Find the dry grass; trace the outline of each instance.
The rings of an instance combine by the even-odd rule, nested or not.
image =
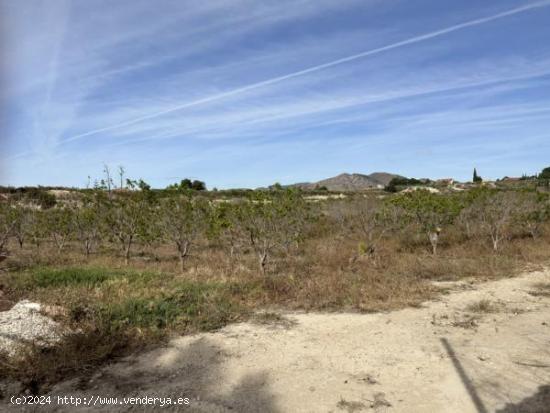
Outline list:
[[[487,299],[483,299],[481,300],[470,304],[466,307],[466,311],[470,312],[479,313],[493,313],[498,311],[498,306],[489,300]]]
[[[467,329],[474,329],[479,326],[478,325],[479,317],[478,315],[469,315],[461,319],[454,320],[451,324],[453,327],[457,327]]]
[[[341,398],[339,402],[337,404],[337,408],[341,410],[344,410],[349,413],[353,413],[361,411],[366,409],[367,407],[364,403],[355,401],[348,401],[343,398]]]
[[[452,232],[443,237],[437,257],[431,254],[427,240],[404,231],[384,238],[373,256],[358,255],[358,240],[335,236],[330,227],[316,229],[299,248],[290,254],[271,257],[267,274],[263,277],[257,269],[257,257],[250,251],[240,250],[232,260],[220,246],[204,241],[193,250],[185,271],[181,275],[173,249],[165,245],[137,245],[129,267],[124,267],[119,251],[108,243],[85,263],[77,245],[70,244],[61,254],[47,244],[39,252],[29,247],[17,252],[17,246],[9,247],[18,253],[2,264],[12,269],[0,279],[0,289],[7,300],[13,302],[25,298],[47,304],[64,306],[69,312],[57,320],[68,326],[81,328],[83,334],[67,336],[59,345],[47,350],[30,348],[15,360],[4,360],[0,375],[17,380],[33,392],[44,391],[51,383],[77,375],[85,375],[105,362],[166,340],[172,335],[215,329],[234,321],[248,318],[259,309],[269,309],[264,316],[256,316],[257,321],[277,324],[285,321],[276,314],[281,309],[296,309],[330,311],[380,311],[418,305],[438,293],[431,281],[457,280],[465,277],[483,280],[512,275],[529,264],[545,264],[549,258],[549,237],[534,240],[526,238],[510,239],[496,255],[485,240],[467,240]],[[477,313],[490,312],[493,303],[479,302],[467,310]],[[532,294],[550,295],[550,286],[538,286]],[[464,321],[460,327],[475,327],[475,317]]]
[[[542,297],[550,297],[550,283],[538,283],[534,285],[535,290],[529,292],[530,295]]]

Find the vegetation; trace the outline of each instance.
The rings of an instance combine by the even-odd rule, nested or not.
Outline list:
[[[550,167],[548,167],[543,169],[541,173],[539,174],[538,179],[539,185],[547,188],[550,187]]]
[[[191,190],[202,191],[206,190],[206,186],[204,182],[197,180],[195,180],[191,181],[191,180],[186,178],[186,179],[181,180],[180,183],[173,184],[168,186],[167,189],[170,190],[182,191]]]
[[[62,322],[69,331],[57,346],[47,349],[36,347],[25,348],[17,357],[1,362],[0,379],[7,376],[20,381],[25,388],[35,392],[46,390],[49,384],[76,374],[86,375],[92,367],[167,337],[168,332],[188,333],[218,328],[243,316],[247,310],[239,299],[239,292],[246,287],[227,283],[182,280],[170,275],[136,270],[116,270],[98,267],[70,267],[59,269],[44,267],[36,267],[7,277],[11,293],[43,302],[64,310],[55,316],[58,322]]]
[[[481,183],[483,180],[477,173],[476,167],[475,169],[474,167],[473,176],[472,182],[475,183]]]
[[[426,185],[430,182],[427,180],[419,180],[414,178],[394,177],[385,188],[385,191],[394,193],[408,186],[419,186]]]
[[[487,299],[482,299],[478,301],[470,304],[466,307],[466,311],[477,313],[489,313],[496,312],[498,309],[497,305]]]
[[[539,177],[538,178],[542,180],[550,180],[550,167],[546,167],[548,168],[544,168],[539,175]]]
[[[229,322],[248,317],[259,309],[351,310],[370,311],[417,305],[437,292],[430,281],[475,277],[485,278],[509,275],[525,264],[548,261],[550,237],[550,196],[533,188],[503,190],[479,186],[463,192],[433,193],[422,190],[406,193],[350,194],[346,197],[308,200],[301,191],[279,187],[261,191],[242,190],[209,192],[190,189],[153,190],[143,181],[126,180],[124,191],[100,186],[67,194],[52,206],[39,204],[15,191],[0,204],[0,254],[4,273],[0,285],[4,298],[13,302],[25,298],[64,309],[56,317],[69,331],[60,344],[47,351],[30,348],[0,373],[18,379],[34,392],[44,385],[177,334],[218,328]],[[125,182],[121,170],[118,181]]]
[[[395,198],[390,202],[400,207],[406,212],[405,219],[410,222],[415,222],[419,229],[426,234],[432,247],[432,253],[436,255],[439,238],[443,226],[450,225],[458,215],[461,209],[461,204],[457,198],[452,196],[441,196],[425,191],[417,191],[419,192],[408,193]]]

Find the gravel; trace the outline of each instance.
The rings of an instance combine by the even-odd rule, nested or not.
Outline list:
[[[37,344],[42,346],[46,346],[54,343],[60,339],[59,326],[55,321],[40,313],[42,306],[38,303],[34,303],[27,300],[23,300],[14,305],[10,310],[0,312],[0,351],[12,355],[22,346],[30,344]]]

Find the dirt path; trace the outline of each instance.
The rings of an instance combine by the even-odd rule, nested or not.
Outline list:
[[[452,291],[436,302],[427,303],[423,308],[376,314],[287,314],[285,322],[267,325],[245,323],[230,326],[219,332],[180,338],[172,341],[170,345],[111,366],[97,374],[85,390],[76,391],[76,383],[65,383],[57,387],[51,394],[90,397],[97,395],[190,397],[190,406],[158,409],[154,411],[239,412],[481,412],[550,412],[550,296],[536,293],[536,283],[550,283],[550,271],[525,274],[520,277],[472,286],[466,283],[447,284]],[[47,408],[43,407],[33,411],[97,412],[150,411],[141,406]],[[494,311],[477,313],[466,309],[476,303],[480,310]],[[490,305],[478,304],[482,299],[490,300]]]

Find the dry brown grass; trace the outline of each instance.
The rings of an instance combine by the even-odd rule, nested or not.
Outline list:
[[[498,306],[489,300],[487,299],[483,299],[476,302],[470,304],[466,307],[466,311],[477,313],[493,313],[498,311]]]
[[[529,292],[530,295],[541,297],[550,297],[550,283],[538,283],[534,285],[534,290]]]
[[[71,244],[61,253],[47,244],[39,251],[27,245],[21,252],[14,244],[9,248],[16,253],[1,265],[12,269],[0,278],[0,289],[7,300],[14,301],[24,298],[69,308],[68,318],[58,320],[69,326],[79,326],[84,334],[68,337],[59,345],[49,350],[29,349],[17,362],[4,360],[3,374],[19,381],[33,392],[42,391],[50,384],[73,375],[83,375],[105,362],[166,339],[171,335],[218,328],[229,322],[246,318],[259,309],[266,309],[272,313],[281,309],[296,309],[330,311],[368,311],[389,310],[418,305],[438,293],[431,281],[456,280],[466,277],[482,280],[510,276],[529,265],[547,263],[550,256],[550,237],[536,239],[516,237],[503,244],[496,254],[486,240],[466,239],[457,231],[443,234],[437,255],[431,255],[428,240],[409,231],[398,232],[385,237],[378,246],[374,255],[358,254],[358,240],[336,235],[330,226],[313,230],[303,244],[288,255],[275,255],[270,259],[267,275],[261,275],[257,267],[257,258],[251,251],[241,250],[232,259],[221,246],[203,241],[193,249],[182,275],[173,249],[166,245],[136,245],[129,267],[124,267],[124,261],[118,249],[107,243],[85,262],[77,244]],[[70,268],[67,285],[59,285],[54,282],[38,285],[36,275],[41,271],[63,271]],[[81,273],[92,277],[110,273],[109,278],[91,286],[76,281]],[[549,289],[540,287],[535,294],[547,294]]]

